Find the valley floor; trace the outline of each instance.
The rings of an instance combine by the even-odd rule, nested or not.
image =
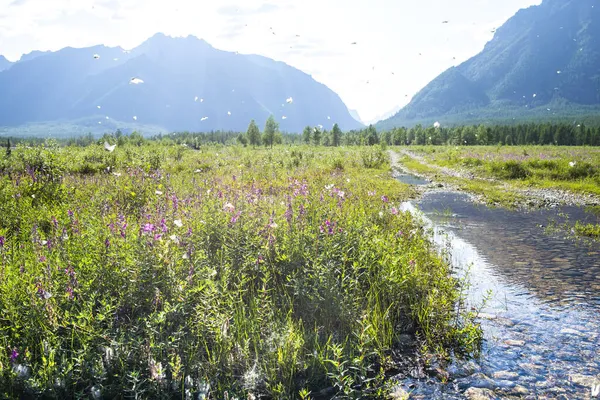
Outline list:
[[[332,398],[382,398],[389,389],[388,378],[407,360],[401,351],[407,342],[419,343],[423,354],[442,356],[455,352],[475,353],[482,333],[466,310],[460,280],[452,276],[452,267],[437,252],[424,229],[410,213],[401,211],[399,205],[415,192],[390,176],[388,155],[379,148],[276,147],[272,150],[203,145],[197,152],[181,145],[150,142],[134,144],[123,137],[116,148],[95,143],[86,147],[60,147],[50,141],[40,146],[19,146],[0,158],[0,344],[0,397],[109,398],[120,396],[155,398]]]

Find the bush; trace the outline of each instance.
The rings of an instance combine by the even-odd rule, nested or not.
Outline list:
[[[494,162],[490,164],[490,169],[492,174],[497,177],[503,179],[523,179],[529,176],[530,172],[520,163],[516,161],[511,160],[504,162]]]

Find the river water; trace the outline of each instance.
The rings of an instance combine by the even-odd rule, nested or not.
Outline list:
[[[440,248],[446,249],[458,275],[467,276],[470,285],[468,299],[477,306],[490,291],[491,296],[481,311],[479,318],[485,337],[481,357],[474,360],[456,360],[449,366],[450,381],[446,385],[434,379],[405,379],[402,383],[403,388],[411,393],[411,398],[465,398],[466,389],[473,399],[475,394],[489,396],[484,398],[576,399],[593,399],[600,387],[600,245],[574,239],[564,232],[547,229],[551,222],[577,221],[598,222],[598,217],[578,207],[563,207],[525,212],[491,208],[473,203],[467,195],[455,192],[426,191],[420,200],[403,204],[402,208],[420,216],[424,224],[431,228],[432,238]],[[397,179],[410,184],[427,183],[409,175],[400,175]]]

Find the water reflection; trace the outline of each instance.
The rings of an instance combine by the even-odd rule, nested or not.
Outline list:
[[[500,209],[492,209],[472,203],[464,194],[429,192],[418,203],[424,222],[432,228],[434,241],[442,248],[448,248],[453,265],[462,273],[468,270],[471,284],[469,295],[472,302],[479,302],[489,289],[493,294],[480,317],[485,336],[484,351],[482,358],[473,362],[456,362],[450,366],[451,379],[449,384],[406,380],[403,385],[414,385],[413,398],[462,398],[460,394],[469,388],[492,391],[500,398],[591,398],[592,386],[600,382],[600,249],[545,231],[550,219],[592,222],[597,218],[581,209],[572,207],[526,212],[516,212]],[[416,213],[417,207],[410,203],[405,203],[402,208]]]

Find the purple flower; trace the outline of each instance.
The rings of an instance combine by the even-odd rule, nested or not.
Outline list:
[[[40,255],[39,262],[44,263],[42,262],[46,262],[46,257],[42,255],[41,257]]]
[[[109,238],[106,238],[105,241],[105,247],[108,248],[110,247],[110,242]]]
[[[393,215],[397,215],[398,213],[398,209],[394,207],[392,207],[391,212]]]
[[[230,222],[231,224],[235,224],[239,218],[241,214],[241,211],[239,211],[231,218]]]
[[[5,238],[4,236],[0,236],[0,248],[4,247],[5,242]]]
[[[69,218],[73,218],[74,214],[72,210],[68,210],[68,216]]]
[[[11,363],[15,363],[16,362],[19,355],[19,354],[16,348],[13,348],[11,351],[10,359]]]
[[[154,236],[154,240],[156,241],[161,239],[162,235],[158,234],[155,234]]]
[[[149,223],[147,223],[142,226],[142,230],[144,233],[148,233],[153,232],[155,228],[153,224]]]
[[[288,207],[285,213],[285,217],[289,225],[290,224],[292,223],[293,215],[293,211],[291,203],[287,205],[289,206]]]
[[[384,203],[388,203],[389,201],[388,197],[384,195],[382,197],[381,195],[381,199]]]

